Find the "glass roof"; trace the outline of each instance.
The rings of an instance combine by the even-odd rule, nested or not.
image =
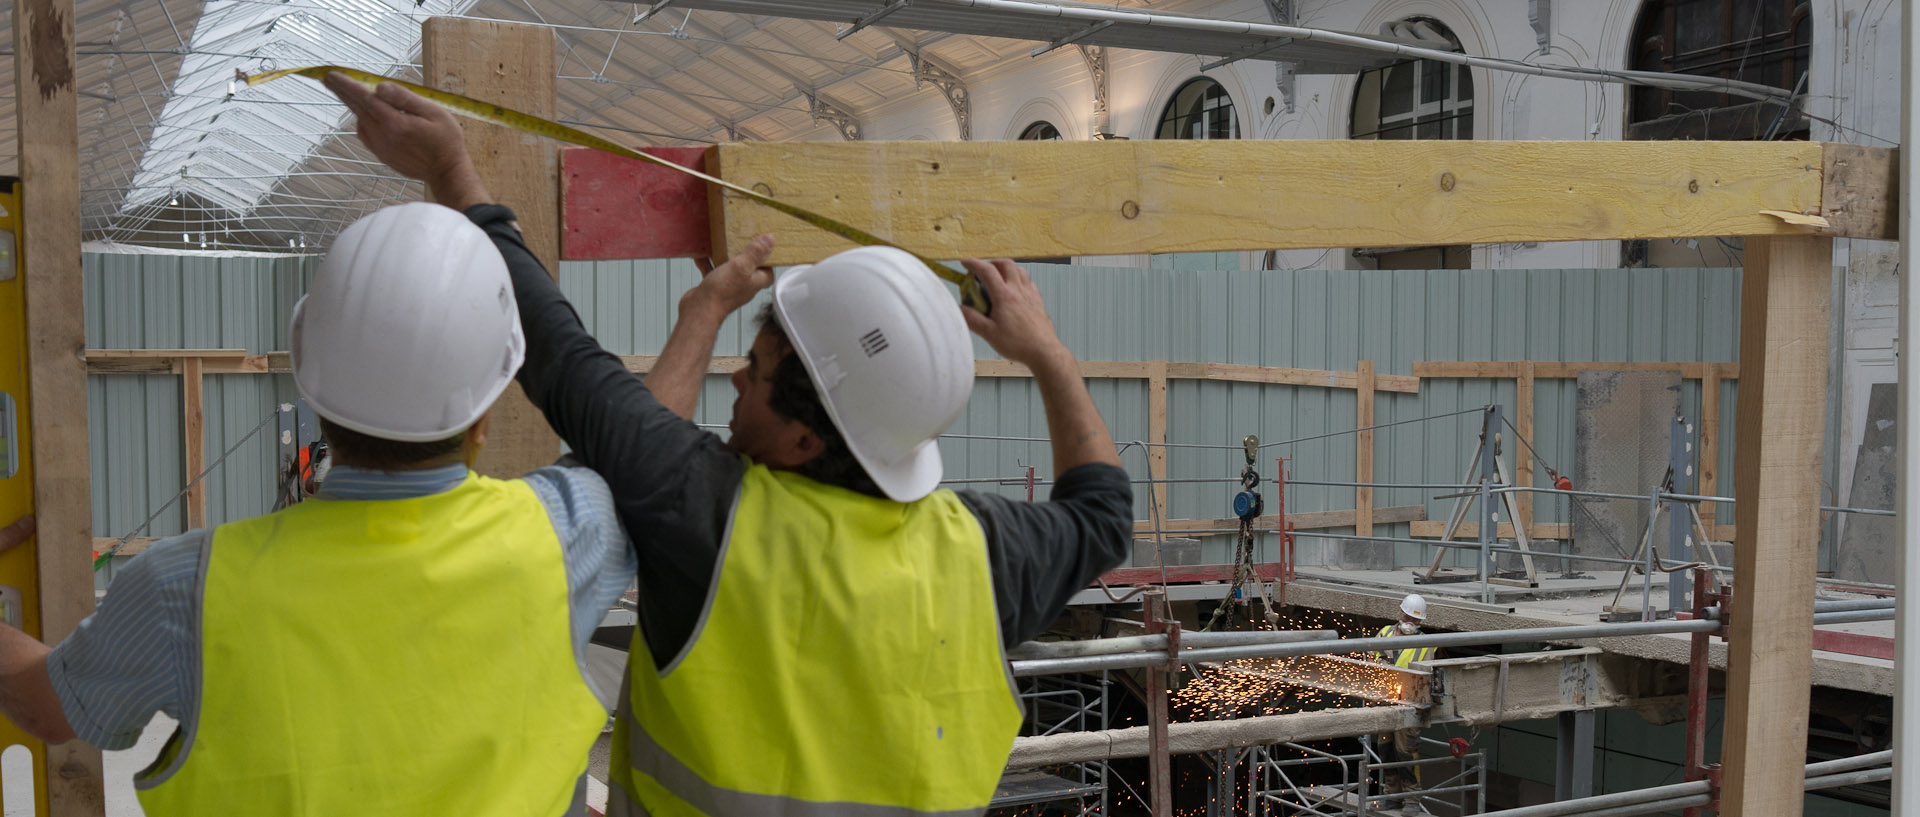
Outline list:
[[[297,3],[266,0],[210,0],[194,29],[191,44],[119,212],[128,214],[163,203],[178,207],[183,196],[241,219],[253,214],[270,192],[342,125],[348,113],[322,86],[303,78],[289,78],[250,89],[235,80],[235,70],[251,73],[312,64],[340,64],[390,76],[415,75],[422,20],[432,16],[461,14],[474,0],[301,0]]]

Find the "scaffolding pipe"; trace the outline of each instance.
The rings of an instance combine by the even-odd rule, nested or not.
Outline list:
[[[1822,613],[1816,613],[1813,618],[1816,625],[1829,624],[1842,624],[1892,620],[1896,612],[1895,608],[1891,607],[1873,609],[1850,610]]]
[[[1487,817],[1592,817],[1600,814],[1648,813],[1648,811],[1615,812],[1616,808],[1664,803],[1677,798],[1710,797],[1712,784],[1703,780],[1490,812]],[[1860,766],[1873,766],[1891,761],[1892,753],[1888,751],[1820,763],[1810,764],[1806,767],[1807,789],[1828,788],[1873,781],[1873,775],[1879,774],[1883,780],[1891,771],[1889,767],[1856,771]],[[1665,806],[1650,811],[1668,810]]]
[[[1912,339],[1920,327],[1920,299],[1913,290],[1913,270],[1920,269],[1920,233],[1916,233],[1915,190],[1920,190],[1920,163],[1915,160],[1913,147],[1920,144],[1920,38],[1920,2],[1905,0],[1900,21],[1901,55],[1901,143],[1908,148],[1899,152],[1899,185],[1907,193],[1898,196],[1899,255],[1904,274],[1898,276],[1898,320],[1896,338],[1897,382],[1895,512],[1899,519],[1899,535],[1894,541],[1895,577],[1908,588],[1920,587],[1920,515],[1913,512],[1914,499],[1920,499],[1920,457],[1916,457],[1915,430],[1920,430],[1920,406],[1912,387],[1920,373],[1910,370],[1916,352]],[[1906,788],[1920,778],[1920,755],[1912,751],[1911,740],[1920,739],[1920,712],[1912,695],[1893,695],[1895,769],[1892,790],[1894,809],[1910,811],[1916,799]],[[1918,682],[1915,671],[1916,628],[1920,628],[1920,605],[1900,605],[1895,626],[1895,690],[1913,690]]]
[[[1290,479],[1286,480],[1289,486],[1296,485],[1336,487],[1421,490],[1427,489],[1440,490],[1457,490],[1478,489],[1478,485],[1411,483],[1360,482],[1344,481],[1315,481]]]
[[[1165,635],[1140,635],[1122,637],[1042,642],[1030,641],[1018,645],[1008,652],[1008,658],[1016,660],[1054,659],[1142,652],[1165,653],[1168,640]],[[1262,630],[1223,632],[1182,632],[1181,642],[1184,647],[1233,646],[1253,644],[1271,644],[1338,639],[1338,632],[1331,630]]]
[[[1897,599],[1885,598],[1874,599],[1815,601],[1814,612],[1818,613],[1869,610],[1894,609],[1897,603]]]
[[[1890,766],[1860,771],[1809,778],[1806,785],[1806,790],[1812,790],[1860,785],[1891,780],[1892,770]]]
[[[1718,619],[1689,619],[1445,633],[1198,648],[1181,651],[1181,663],[1212,663],[1254,658],[1276,658],[1426,648],[1436,649],[1514,643],[1580,640],[1699,632],[1716,633],[1723,625]],[[1162,665],[1168,660],[1165,651],[1010,661],[1012,673],[1019,677],[1066,673],[1139,668]],[[1812,617],[1815,625],[1887,620],[1893,618],[1895,610],[1886,608],[1817,613]]]

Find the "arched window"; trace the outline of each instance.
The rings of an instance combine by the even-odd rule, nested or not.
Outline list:
[[[1805,91],[1803,79],[1810,66],[1811,26],[1808,0],[1647,0],[1634,22],[1632,69],[1711,76]],[[1635,85],[1630,92],[1626,139],[1724,140],[1805,139],[1809,133],[1808,121],[1796,110],[1783,110],[1782,105],[1707,91],[1675,91]]]
[[[1025,128],[1018,137],[1021,140],[1059,140],[1063,138],[1057,127],[1050,122],[1043,120],[1034,122]]]
[[[1166,139],[1236,139],[1240,137],[1234,103],[1224,88],[1216,81],[1203,77],[1188,81],[1176,91],[1163,110],[1155,138]]]
[[[1361,72],[1357,86],[1350,124],[1351,139],[1472,139],[1473,130],[1473,87],[1469,67],[1430,60],[1411,60]],[[1433,42],[1434,47],[1462,51],[1459,41],[1443,24],[1429,18],[1415,17],[1388,26],[1395,33]]]

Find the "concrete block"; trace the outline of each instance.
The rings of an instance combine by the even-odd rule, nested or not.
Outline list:
[[[1681,379],[1678,372],[1595,371],[1580,371],[1577,388],[1575,464],[1572,478],[1576,489],[1629,494],[1647,493],[1663,480],[1669,464],[1670,426],[1673,418],[1681,413]],[[1632,556],[1646,530],[1648,510],[1646,501],[1573,497],[1570,511],[1574,553],[1615,557]]]

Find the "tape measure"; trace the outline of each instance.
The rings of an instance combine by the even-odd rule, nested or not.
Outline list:
[[[371,88],[386,83],[398,85],[437,103],[456,114],[554,140],[579,145],[659,165],[695,177],[863,246],[893,246],[912,254],[936,274],[961,288],[961,302],[987,315],[991,304],[977,277],[928,258],[861,229],[659,157],[639,152],[586,132],[562,124],[475,99],[352,68],[327,65],[276,70],[252,75],[236,70],[237,78],[251,88],[292,74],[320,81],[329,73],[338,73]]]

